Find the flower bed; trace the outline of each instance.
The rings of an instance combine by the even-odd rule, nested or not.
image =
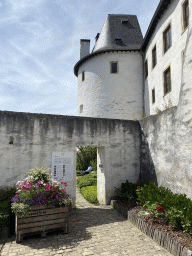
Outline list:
[[[51,174],[48,173],[48,168],[43,169],[43,168],[36,167],[30,171],[29,176],[25,180],[17,182],[15,195],[12,199],[12,203],[11,207],[13,212],[15,212],[16,216],[16,223],[15,227],[16,237],[16,241],[21,241],[22,239],[21,235],[29,233],[37,232],[41,232],[43,237],[46,231],[60,226],[63,229],[68,226],[68,207],[72,206],[72,201],[66,191],[62,186],[67,186],[67,183],[61,181],[63,180],[56,181],[51,179]],[[62,218],[66,218],[66,221],[62,221]],[[54,214],[53,218],[52,219],[51,214]],[[65,213],[64,215],[57,213]],[[30,217],[34,215],[36,217]],[[54,179],[58,179],[57,177]]]
[[[168,250],[171,254],[178,256],[192,256],[192,237],[187,233],[183,233],[183,231],[175,228],[174,225],[168,222],[162,218],[156,218],[151,215],[141,215],[140,212],[142,211],[146,212],[145,208],[135,203],[129,201],[111,200],[111,205],[120,213],[126,218],[130,220],[133,224],[143,232],[154,240],[161,246]]]

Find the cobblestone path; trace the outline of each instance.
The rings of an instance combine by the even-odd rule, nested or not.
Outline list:
[[[140,256],[167,256],[172,255],[154,241],[144,234],[130,222],[120,215],[110,206],[94,206],[88,203],[81,195],[77,189],[77,203],[76,205],[78,209],[73,209],[70,215],[70,219],[69,234],[55,233],[48,234],[46,238],[36,237],[25,237],[22,243],[17,244],[14,237],[8,240],[4,245],[1,251],[1,256],[48,256],[53,255],[57,256],[68,255],[72,256],[101,255],[108,255],[113,256],[117,255]]]

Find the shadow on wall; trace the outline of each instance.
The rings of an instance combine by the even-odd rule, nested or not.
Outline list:
[[[157,178],[155,168],[149,147],[146,137],[144,133],[141,128],[141,157],[140,155],[141,162],[140,169],[141,167],[140,176],[140,181],[150,182],[149,181],[155,182],[156,186],[158,186]]]

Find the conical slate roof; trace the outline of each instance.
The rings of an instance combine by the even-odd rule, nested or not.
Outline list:
[[[103,50],[113,50],[111,49],[118,50],[139,50],[143,42],[143,38],[139,24],[136,15],[123,15],[109,14],[102,29],[98,39],[97,40],[93,49],[92,53]]]

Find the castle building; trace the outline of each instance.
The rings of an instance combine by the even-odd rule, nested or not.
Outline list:
[[[181,84],[182,64],[184,59],[184,55],[189,21],[189,0],[161,0],[150,23],[144,39],[136,16],[134,15],[121,15],[109,14],[100,33],[96,35],[94,48],[90,54],[90,40],[84,39],[80,39],[80,59],[76,64],[74,68],[74,73],[78,78],[78,98],[77,115],[82,116],[134,120],[138,120],[143,117],[155,114],[170,107],[178,105]]]

